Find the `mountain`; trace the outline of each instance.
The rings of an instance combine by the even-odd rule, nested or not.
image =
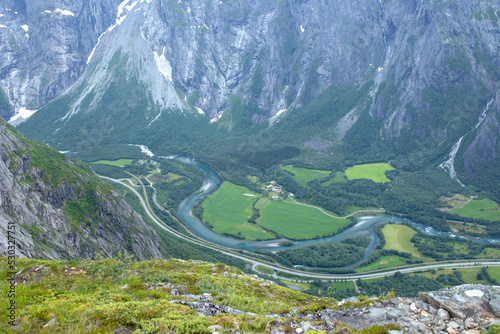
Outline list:
[[[220,264],[172,259],[126,263],[109,260],[80,262],[46,261],[19,259],[17,264],[23,268],[13,277],[2,272],[2,282],[10,279],[16,283],[15,287],[24,294],[40,296],[15,304],[15,319],[11,320],[3,312],[0,328],[3,332],[22,332],[28,330],[32,333],[76,333],[81,332],[104,333],[180,333],[184,334],[207,333],[384,333],[480,333],[498,333],[498,325],[490,325],[500,317],[500,287],[469,284],[421,294],[417,297],[396,297],[393,291],[384,296],[369,298],[365,296],[353,297],[339,302],[332,298],[313,297],[278,285],[253,275],[247,275],[236,268]]]
[[[20,14],[28,21],[49,20],[48,33],[60,37],[49,49],[65,49],[59,56],[69,58],[73,38],[78,56],[72,69],[73,76],[59,67],[42,71],[61,89],[33,105],[38,111],[18,128],[26,135],[49,143],[56,148],[81,152],[110,144],[145,144],[158,151],[212,152],[221,143],[257,135],[277,146],[291,143],[306,154],[332,160],[367,161],[394,160],[399,168],[411,171],[440,165],[462,182],[484,186],[484,175],[494,173],[500,155],[499,28],[500,7],[496,1],[397,1],[393,0],[337,1],[254,1],[250,3],[208,0],[189,1],[127,0],[118,3],[103,2],[100,7],[92,2],[77,1],[71,5],[61,1],[36,1],[36,10],[31,10],[31,2],[19,1],[12,3],[28,9]],[[10,105],[20,106],[6,83],[9,71],[26,76],[34,65],[29,62],[17,65],[8,59],[20,58],[7,53],[3,57],[4,80],[0,84]],[[53,60],[57,58],[34,41],[41,32],[32,28],[23,47]],[[3,28],[3,44],[13,49],[14,38]],[[25,22],[20,19],[9,23],[14,26]],[[42,86],[35,84],[34,92],[40,92]],[[64,28],[64,39],[57,30]],[[12,108],[2,112],[11,116]]]
[[[18,121],[29,116],[33,112],[60,95],[81,76],[85,68],[85,62],[100,34],[114,22],[119,1],[39,1],[1,0],[0,5],[0,66],[1,70],[0,79],[0,116],[4,118],[19,117]]]
[[[126,202],[109,186],[101,181],[88,166],[80,162],[69,159],[64,155],[38,142],[24,138],[0,117],[0,254],[5,257],[10,251],[11,241],[15,239],[15,257],[54,259],[87,259],[99,256],[109,257],[125,251],[139,259],[164,258],[158,236]]]

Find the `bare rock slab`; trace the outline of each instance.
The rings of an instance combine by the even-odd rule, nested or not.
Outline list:
[[[448,311],[453,318],[466,319],[469,317],[476,317],[487,318],[499,315],[496,313],[492,314],[493,308],[495,308],[496,312],[500,311],[500,287],[495,287],[472,284],[467,284],[459,286],[443,289],[438,291],[420,294],[421,299],[433,306]],[[492,305],[490,303],[490,297],[493,297],[491,301]]]

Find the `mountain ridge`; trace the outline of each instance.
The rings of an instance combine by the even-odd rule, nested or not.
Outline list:
[[[494,1],[436,1],[426,3],[386,1],[339,2],[254,2],[250,4],[198,0],[188,4],[181,2],[158,3],[152,0],[120,3],[115,21],[100,35],[94,51],[84,51],[89,61],[83,74],[63,95],[47,105],[19,127],[24,133],[62,149],[76,151],[86,149],[79,144],[90,140],[87,149],[106,143],[126,143],[120,137],[121,127],[132,127],[132,138],[142,138],[149,147],[182,146],[185,133],[194,142],[236,137],[242,131],[259,135],[268,124],[285,123],[285,131],[292,133],[305,123],[293,124],[300,110],[306,110],[305,120],[321,130],[296,138],[298,147],[306,150],[312,141],[323,142],[323,146],[333,151],[354,145],[362,147],[359,154],[352,150],[355,159],[367,159],[366,152],[380,150],[379,159],[396,155],[405,160],[403,167],[408,170],[421,169],[424,164],[437,166],[446,160],[453,145],[476,125],[489,102],[493,101],[479,127],[467,135],[455,160],[455,167],[461,178],[477,185],[484,181],[481,175],[492,170],[500,151],[498,119],[500,114],[497,42],[500,38],[498,23],[500,9]],[[332,105],[325,104],[320,117],[310,107],[329,91],[336,95]],[[279,137],[271,134],[277,130],[268,130],[274,142],[279,143]],[[192,150],[202,150],[198,144],[191,144]],[[35,128],[35,124],[43,124],[43,132]],[[186,129],[182,135],[175,134],[176,129]]]

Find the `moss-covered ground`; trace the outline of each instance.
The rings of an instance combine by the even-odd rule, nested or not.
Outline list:
[[[0,313],[0,333],[114,333],[117,329],[121,333],[169,334],[212,333],[208,326],[219,325],[229,333],[237,329],[243,333],[265,333],[270,326],[276,327],[276,318],[268,318],[265,314],[282,314],[295,310],[302,312],[313,312],[325,308],[335,308],[337,303],[335,299],[315,297],[277,285],[254,276],[246,275],[238,269],[221,264],[170,259],[139,262],[118,261],[109,259],[97,261],[51,261],[16,259],[15,312],[14,327],[9,324],[6,312]],[[212,303],[252,313],[236,315],[227,313],[214,316],[199,316],[197,309],[192,309],[181,303],[195,301],[191,295],[210,294]],[[9,298],[4,298],[11,285],[7,283],[8,272],[7,258],[0,258],[0,289],[4,295],[0,300],[0,307],[5,311],[10,304]],[[348,326],[338,325],[344,334],[354,332]],[[179,292],[174,294],[172,289]]]

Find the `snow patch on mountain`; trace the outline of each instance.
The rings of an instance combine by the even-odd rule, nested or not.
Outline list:
[[[219,111],[217,115],[217,116],[210,120],[210,123],[214,123],[221,119],[224,113],[224,110],[220,111]]]
[[[74,13],[68,10],[65,10],[57,8],[53,11],[56,13],[57,13],[67,16],[73,16],[74,18],[75,14]]]
[[[17,125],[23,122],[35,113],[38,110],[29,110],[23,107],[22,107],[18,109],[15,115],[9,121],[9,123],[13,125]]]

